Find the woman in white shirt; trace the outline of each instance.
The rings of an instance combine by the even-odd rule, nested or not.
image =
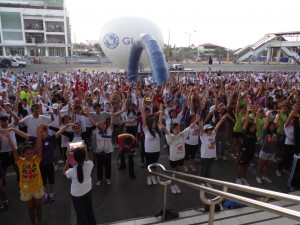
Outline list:
[[[146,168],[151,164],[153,163],[157,163],[159,158],[160,152],[160,133],[159,128],[157,124],[157,122],[153,117],[149,117],[146,121],[145,107],[142,107],[141,111],[142,115],[142,127],[145,137],[145,142],[144,147],[145,145],[145,150]],[[150,176],[150,175],[147,171],[147,182],[148,186],[157,184],[157,180],[156,180],[155,176]]]
[[[94,166],[92,161],[88,160],[88,157],[86,148],[77,148],[74,152],[74,158],[78,165],[72,168],[69,168],[69,164],[70,152],[67,153],[67,160],[64,168],[64,172],[67,178],[72,179],[71,188],[71,197],[72,201],[77,217],[77,224],[83,224],[96,225],[96,222],[92,204],[92,183],[91,174],[93,166]]]
[[[196,115],[196,120],[187,128],[184,131],[180,132],[180,124],[176,123],[172,124],[171,130],[172,134],[167,130],[165,126],[163,126],[164,131],[166,134],[166,139],[169,146],[170,144],[170,157],[169,155],[170,163],[170,167],[178,172],[183,172],[183,167],[185,155],[185,141],[188,136],[190,129],[194,127],[199,120],[199,115]],[[173,194],[180,193],[181,193],[181,191],[176,183],[171,184],[171,190]],[[160,120],[161,120],[163,112],[160,115]]]
[[[98,180],[96,184],[96,185],[100,185],[102,183],[103,173],[103,168],[105,171],[105,176],[107,185],[111,185],[111,157],[113,150],[112,138],[112,134],[114,126],[114,117],[115,119],[114,113],[111,113],[111,115],[110,124],[107,124],[107,120],[102,120],[97,123],[90,117],[92,124],[96,126],[95,139],[96,137],[96,148],[94,151],[96,156],[97,164],[97,176]]]

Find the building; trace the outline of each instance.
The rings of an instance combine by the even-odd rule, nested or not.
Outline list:
[[[201,56],[216,56],[218,52],[219,49],[223,47],[209,43],[204,43],[206,44],[199,45],[198,48],[198,57]]]
[[[65,6],[64,0],[0,0],[0,56],[6,56],[18,54],[24,56],[60,56],[62,57],[71,55],[71,40],[69,16]]]

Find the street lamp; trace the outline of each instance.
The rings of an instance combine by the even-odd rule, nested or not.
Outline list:
[[[185,31],[186,35],[188,33],[189,35],[189,41],[188,48],[190,48],[190,44],[191,34],[196,32],[196,30],[192,32],[186,32]]]

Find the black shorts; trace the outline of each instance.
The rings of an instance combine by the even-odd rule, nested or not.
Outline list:
[[[176,168],[178,166],[183,166],[184,164],[184,158],[176,161],[171,161],[170,159],[170,167],[172,168]]]
[[[233,132],[233,133],[232,137],[235,138],[242,138],[243,137],[243,133],[241,132]]]
[[[145,152],[146,166],[147,167],[149,165],[153,163],[157,163],[160,155],[160,152],[156,152],[152,153]]]
[[[50,165],[40,165],[40,169],[43,182],[44,185],[47,184],[47,180],[48,182],[48,184],[54,184],[54,165],[52,164],[48,164]]]
[[[199,148],[198,145],[193,145],[185,144],[185,150],[186,154],[185,155],[185,159],[188,160],[189,158],[194,159],[195,159],[195,156]]]
[[[3,170],[4,169],[8,168],[10,165],[14,165],[15,163],[14,156],[13,158],[13,153],[11,152],[3,152],[1,153],[0,154],[0,159]]]
[[[251,153],[249,152],[244,151],[240,151],[238,158],[238,164],[243,165],[249,165],[250,163],[253,159],[253,157]]]

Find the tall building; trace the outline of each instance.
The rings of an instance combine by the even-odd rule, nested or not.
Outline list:
[[[67,10],[66,11],[64,0],[0,0],[0,56],[14,55],[19,54],[23,56],[60,56],[62,57],[71,55],[71,35],[69,18]]]

